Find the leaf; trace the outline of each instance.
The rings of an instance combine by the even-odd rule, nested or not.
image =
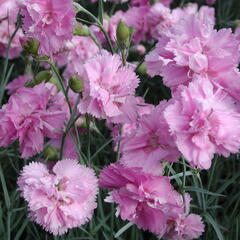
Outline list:
[[[211,192],[207,190],[201,188],[189,186],[186,186],[186,191],[194,192],[198,192],[208,195],[216,196],[220,197],[224,197],[226,196],[218,193]]]
[[[0,167],[0,177],[1,181],[4,194],[5,203],[7,207],[8,211],[10,208],[11,204],[9,195],[6,184],[2,169],[1,164]]]
[[[100,0],[98,2],[99,6],[98,4],[98,18],[101,23],[102,25],[103,23],[103,17],[104,11],[103,2],[104,1]]]
[[[206,213],[204,215],[205,219],[206,217],[207,222],[211,224],[216,233],[219,240],[224,240],[224,237],[218,225],[215,220],[214,220],[210,214]]]
[[[131,222],[128,223],[124,226],[116,233],[114,237],[117,238],[121,235],[128,229],[132,226],[135,225]]]

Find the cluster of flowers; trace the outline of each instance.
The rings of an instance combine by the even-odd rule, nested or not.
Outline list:
[[[68,81],[75,73],[81,77],[76,81],[83,86],[80,93],[69,89],[67,102],[64,92],[58,90],[55,84],[43,82],[31,88],[25,86],[34,78],[30,73],[20,76],[7,85],[9,100],[0,111],[0,146],[6,147],[18,139],[22,158],[29,158],[41,152],[49,145],[59,148],[63,147],[63,159],[55,163],[32,162],[24,168],[18,181],[19,188],[28,204],[31,218],[55,235],[65,233],[68,229],[82,225],[90,219],[96,206],[96,197],[98,190],[98,181],[93,170],[77,163],[78,152],[74,144],[74,133],[66,138],[65,145],[60,144],[72,112],[69,106],[75,109],[80,119],[75,125],[79,129],[86,113],[98,119],[105,119],[120,153],[119,161],[103,169],[100,175],[99,186],[112,190],[105,201],[117,203],[117,215],[136,224],[140,228],[151,231],[161,238],[172,240],[191,240],[199,237],[205,231],[200,215],[190,213],[190,204],[191,198],[188,193],[180,194],[171,185],[170,178],[164,175],[164,166],[166,162],[177,162],[182,155],[193,168],[206,169],[210,168],[214,154],[220,154],[227,157],[232,153],[237,153],[240,146],[240,112],[238,103],[240,94],[240,74],[237,68],[239,63],[239,39],[229,29],[215,30],[214,8],[205,6],[199,9],[195,3],[182,8],[170,9],[171,0],[157,1],[153,4],[146,0],[130,0],[130,8],[126,12],[118,11],[112,16],[104,19],[103,24],[106,31],[104,35],[94,24],[88,29],[97,38],[93,40],[90,36],[73,36],[73,28],[77,25],[72,0],[41,0],[6,0],[1,3],[0,28],[4,37],[0,39],[0,54],[5,57],[9,36],[14,32],[18,6],[23,19],[24,34],[20,29],[13,39],[9,57],[17,57],[21,50],[20,39],[31,38],[41,42],[37,54],[49,56],[60,67],[65,66],[63,76]],[[172,99],[168,101],[162,101],[156,106],[145,103],[144,98],[134,96],[140,81],[135,72],[136,65],[124,62],[118,54],[112,54],[98,47],[94,41],[107,46],[106,34],[110,35],[110,41],[115,45],[117,37],[116,33],[120,20],[135,29],[131,40],[142,54],[145,50],[139,44],[145,41],[157,40],[157,45],[145,58],[148,73],[152,76],[158,75],[162,77],[165,85],[171,89]],[[214,0],[207,3],[213,4]]]

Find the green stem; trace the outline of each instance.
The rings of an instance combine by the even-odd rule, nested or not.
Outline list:
[[[4,63],[4,67],[1,81],[2,85],[1,83],[0,98],[0,105],[2,104],[2,100],[5,88],[5,87],[7,83],[8,78],[6,78],[7,70],[9,61],[8,57],[9,59],[9,54],[12,41],[20,27],[20,23],[19,25],[18,23],[15,30],[9,39],[6,53],[6,57]]]
[[[114,50],[110,39],[103,25],[99,20],[99,19],[86,9],[84,8],[79,4],[75,2],[72,4],[75,6],[78,11],[79,12],[83,12],[93,19],[98,25],[99,29],[100,28],[104,35],[106,39],[109,46],[110,50],[113,55],[114,51]]]

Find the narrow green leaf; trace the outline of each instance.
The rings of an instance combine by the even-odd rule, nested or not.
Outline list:
[[[124,226],[116,233],[114,237],[117,238],[121,235],[128,229],[132,226],[134,225],[132,224],[134,223],[130,222],[128,223]]]
[[[5,203],[8,210],[10,209],[11,204],[9,195],[6,184],[2,169],[1,164],[0,166],[0,177],[1,181],[4,194]]]
[[[22,236],[23,232],[25,229],[28,223],[28,219],[25,219],[25,220],[18,231],[14,239],[15,240],[21,239],[19,238]]]
[[[204,216],[209,224],[211,224],[216,233],[219,240],[224,240],[224,237],[218,225],[215,220],[214,220],[210,214],[206,213],[205,212]]]
[[[216,196],[220,197],[224,197],[226,196],[218,193],[211,192],[207,190],[201,188],[189,186],[186,186],[186,191],[194,192],[198,192],[208,195]]]
[[[98,4],[98,18],[101,23],[102,25],[103,23],[103,17],[104,11],[103,2],[104,1],[100,0],[98,2],[99,6]]]

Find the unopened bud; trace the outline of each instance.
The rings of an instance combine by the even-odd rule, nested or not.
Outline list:
[[[83,80],[77,75],[73,75],[69,80],[69,86],[73,91],[77,93],[81,93],[83,90]]]
[[[20,39],[21,44],[23,48],[27,53],[31,55],[36,56],[38,55],[38,50],[40,45],[39,41],[33,38],[26,38],[24,37]]]
[[[88,27],[87,26],[80,23],[78,23],[75,27],[73,34],[73,35],[80,36],[90,36],[90,32]]]
[[[120,43],[127,43],[129,40],[131,35],[130,30],[130,28],[121,20],[118,24],[116,32],[117,40]]]
[[[137,73],[143,74],[143,75],[147,73],[147,69],[146,68],[145,63],[141,63],[138,67],[137,69]]]
[[[38,84],[44,81],[47,82],[51,79],[52,75],[51,71],[46,70],[39,72],[36,76],[34,81],[37,85]]]
[[[45,158],[50,160],[54,160],[58,158],[58,152],[57,148],[56,148],[52,146],[47,146],[44,151],[44,156]]]
[[[58,80],[55,76],[53,76],[47,81],[55,85],[58,91],[61,90],[61,86]]]

